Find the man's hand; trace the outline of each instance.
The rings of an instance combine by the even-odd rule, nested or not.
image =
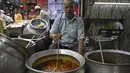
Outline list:
[[[58,33],[59,34],[54,34],[53,37],[53,39],[60,39],[62,35]]]
[[[84,47],[84,41],[85,40],[81,39],[79,40],[78,41],[78,51],[81,55],[85,54],[83,53]]]
[[[50,37],[55,40],[60,39],[62,35],[58,33],[59,34],[50,34]]]

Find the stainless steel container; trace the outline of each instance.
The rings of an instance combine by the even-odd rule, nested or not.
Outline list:
[[[2,34],[0,34],[0,73],[25,73],[26,69],[25,64],[24,66],[25,61],[29,54],[30,56],[30,53],[23,47],[19,44],[8,37]]]
[[[27,60],[25,64],[28,69],[28,72],[26,73],[85,73],[84,64],[85,66],[85,58],[83,56],[76,52],[70,50],[62,49],[59,50],[59,54],[63,54],[67,55],[72,56],[77,59],[80,63],[80,67],[76,69],[70,71],[62,72],[47,72],[39,70],[37,70],[33,68],[32,67],[33,63],[38,59],[42,57],[50,55],[57,54],[58,50],[59,49],[50,49],[48,50],[42,51],[34,54]]]
[[[107,49],[109,50],[102,50],[104,63],[102,60],[101,56],[101,52],[100,50],[96,50],[90,51],[85,53],[84,57],[86,58],[86,69],[87,73],[129,73],[130,71],[130,53],[125,51],[117,50],[113,50]]]
[[[12,47],[16,50],[20,52],[25,58],[29,57],[30,55],[29,51],[18,43],[19,42],[14,41],[10,38],[7,36],[3,34],[0,34],[0,42],[3,44],[0,44],[2,46],[4,44],[8,45],[8,46]]]
[[[30,20],[29,24],[24,28],[23,33],[24,34],[40,34],[44,32],[48,31],[49,27],[48,23],[46,23],[48,22],[43,19],[39,18],[35,18],[35,19]],[[44,27],[43,28],[39,28],[37,27],[39,24],[43,23]]]
[[[18,38],[23,39],[31,40],[35,42],[34,51],[37,52],[45,49],[44,48],[44,46],[43,48],[44,44],[43,42],[45,41],[43,40],[45,37],[43,34],[40,38],[39,36],[41,35],[38,34],[22,34],[18,36]],[[35,37],[33,39],[31,38],[35,35]]]

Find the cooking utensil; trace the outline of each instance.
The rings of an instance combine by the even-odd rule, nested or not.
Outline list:
[[[59,39],[56,41],[58,41],[58,45],[56,46],[58,46],[57,55],[57,59],[56,66],[54,70],[54,73],[56,69],[57,69],[59,56],[59,48],[60,42],[59,44]]]
[[[98,43],[99,42],[100,51],[101,55],[102,63],[104,63],[104,59],[102,49],[100,38],[97,39],[99,39]]]
[[[38,52],[32,55],[25,63],[26,67],[28,68],[28,72],[26,73],[58,73],[56,72],[47,72],[39,70],[37,70],[33,68],[32,67],[33,63],[38,59],[42,57],[52,55],[56,55],[58,50],[58,49],[48,49],[50,50],[46,50],[39,52]],[[70,71],[60,72],[61,73],[85,73],[84,64],[85,64],[85,60],[83,56],[76,52],[71,50],[63,49],[59,49],[59,55],[60,54],[71,56],[75,58],[75,59],[79,61],[80,65],[81,66],[75,69]],[[43,59],[44,61],[48,59],[52,60],[54,58],[50,58],[48,57],[47,59]]]
[[[7,36],[3,34],[0,34],[0,41],[3,43],[7,44],[12,47],[16,49],[17,51],[21,52],[22,55],[26,57],[25,58],[29,57],[30,54],[29,51],[22,46],[18,43],[17,42],[12,40],[12,39]]]
[[[130,53],[125,51],[119,50],[112,50],[108,49],[104,49],[102,50],[104,58],[104,63],[102,63],[101,56],[100,50],[93,50],[85,53],[84,57],[86,58],[86,69],[87,73],[129,73],[130,71],[129,66],[130,68]]]
[[[23,47],[22,46],[11,39],[3,34],[0,34],[0,73],[25,73],[26,68],[24,64],[24,62],[28,56],[29,55],[31,54]]]

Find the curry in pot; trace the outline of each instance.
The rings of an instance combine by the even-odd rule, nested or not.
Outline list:
[[[59,58],[57,62],[56,55],[52,55],[43,57],[36,60],[33,64],[33,68],[35,69],[44,71],[49,72],[62,72],[72,70],[77,68],[81,65],[80,64],[78,60],[71,56],[65,55],[61,55],[60,53]],[[56,64],[57,63],[59,64]]]

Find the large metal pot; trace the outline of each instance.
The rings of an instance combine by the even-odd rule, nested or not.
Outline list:
[[[28,51],[23,47],[19,44],[8,37],[2,34],[0,34],[0,73],[25,73],[26,69],[26,68],[24,64],[25,64],[25,61],[28,56],[26,55],[30,55]]]
[[[84,57],[86,58],[86,69],[87,73],[129,73],[130,71],[130,53],[125,51],[117,50],[111,50],[107,49],[109,50],[102,50],[103,56],[103,60],[102,60],[101,56],[101,52],[100,50],[96,50],[90,51],[85,53]],[[102,61],[104,60],[104,62]]]
[[[26,39],[14,38],[10,38],[17,42],[22,46],[26,48],[30,53],[31,55],[35,53],[34,50],[35,42],[31,40]]]
[[[44,40],[45,36],[43,34],[40,38],[39,36],[41,36],[39,34],[22,34],[18,36],[18,38],[23,39],[31,40],[35,42],[34,51],[37,52],[47,49],[45,48],[44,47]],[[34,39],[33,37],[35,35]],[[33,38],[33,39],[32,39],[32,38]]]
[[[0,41],[1,43],[9,45],[9,46],[14,48],[14,49],[18,51],[26,58],[30,56],[30,54],[28,50],[22,46],[17,42],[12,40],[12,39],[7,36],[3,34],[0,34]],[[0,44],[1,46],[3,45],[1,44]]]
[[[48,22],[43,19],[39,18],[35,18],[34,20],[33,18],[25,28],[24,27],[23,34],[40,34],[44,32],[48,31],[49,27],[48,23],[46,23]],[[45,27],[41,28],[36,27],[40,24],[43,23],[45,25],[43,26]]]
[[[76,52],[69,50],[63,49],[59,49],[59,53],[60,54],[68,55],[73,57],[79,61],[80,65],[81,66],[76,69],[70,71],[62,72],[47,72],[39,70],[37,70],[33,68],[32,67],[33,63],[38,59],[45,56],[57,54],[58,50],[58,49],[50,49],[48,50],[42,51],[34,54],[27,60],[25,64],[28,69],[28,72],[26,73],[85,73],[84,65],[85,63],[85,58],[83,56]]]

